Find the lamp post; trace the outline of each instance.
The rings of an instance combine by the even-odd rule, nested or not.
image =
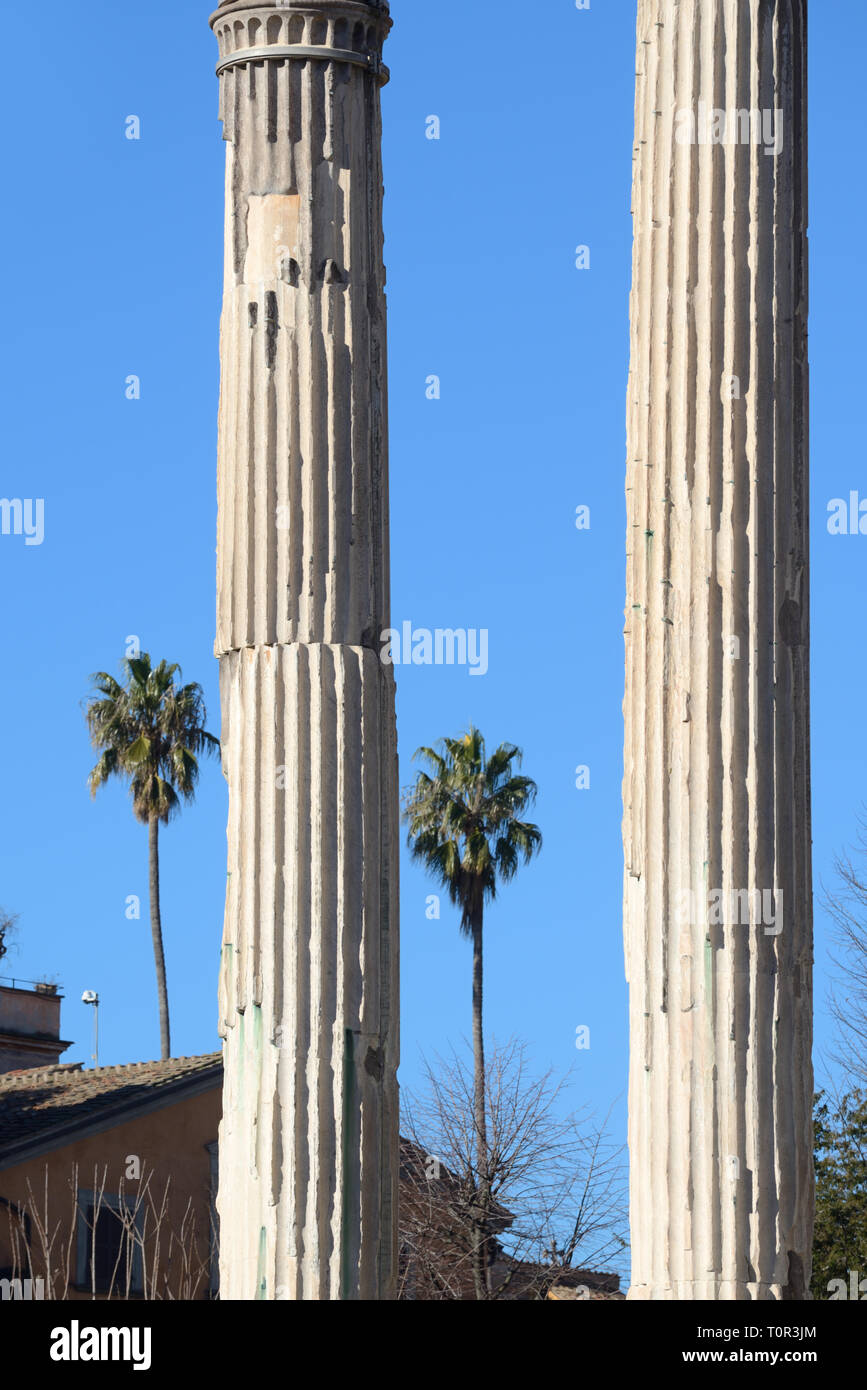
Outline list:
[[[97,992],[88,990],[82,994],[82,1002],[93,1007],[94,1013],[93,1050],[92,1057],[95,1068],[98,1068],[98,1019],[99,997]]]

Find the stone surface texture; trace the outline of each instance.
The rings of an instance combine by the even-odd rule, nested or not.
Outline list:
[[[393,671],[379,660],[380,635],[389,625],[385,276],[383,264],[380,74],[347,62],[284,58],[243,61],[220,75],[220,111],[227,143],[225,261],[219,426],[217,654],[220,660],[224,771],[229,784],[228,881],[220,985],[220,1023],[225,1059],[224,1108],[220,1139],[221,1296],[228,1299],[371,1300],[396,1297],[398,1144],[398,796]],[[221,60],[242,49],[301,44],[379,55],[391,21],[387,5],[328,0],[267,4],[233,0],[211,16]]]
[[[631,366],[628,391],[627,564],[624,815],[626,968],[630,989],[629,1141],[631,1157],[632,1299],[792,1299],[807,1297],[812,1231],[812,922],[809,739],[808,449],[806,107],[806,0],[638,0]],[[777,113],[781,147],[765,115],[764,132],[731,112]],[[691,141],[683,112],[693,113],[695,139]],[[728,126],[708,115],[729,112]]]

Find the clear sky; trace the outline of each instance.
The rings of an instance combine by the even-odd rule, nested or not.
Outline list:
[[[487,628],[489,671],[408,666],[397,669],[401,783],[411,780],[413,750],[474,720],[490,741],[516,741],[541,792],[534,816],[546,835],[542,857],[507,890],[487,920],[486,1027],[529,1040],[539,1068],[574,1069],[569,1098],[603,1113],[616,1101],[615,1133],[625,1136],[626,1004],[621,938],[621,837],[625,441],[635,0],[534,0],[470,0],[455,10],[392,0],[391,83],[383,92],[390,353],[393,619],[420,627]],[[81,710],[91,670],[115,669],[130,635],[204,685],[213,731],[220,732],[214,637],[215,467],[224,162],[207,6],[169,0],[135,6],[90,0],[85,21],[60,25],[51,5],[29,10],[27,50],[3,67],[5,217],[0,222],[5,277],[2,319],[2,495],[45,500],[43,544],[0,536],[3,768],[0,904],[21,914],[19,950],[4,961],[4,972],[62,981],[66,1060],[88,1059],[92,1018],[79,995],[98,989],[103,1064],[155,1057],[160,1039],[147,906],[147,842],[119,785],[90,800],[85,783],[92,759]],[[811,5],[811,133],[814,823],[816,888],[833,881],[833,856],[852,842],[865,801],[865,536],[828,535],[828,501],[867,488],[862,430],[865,191],[863,81],[867,15],[863,0]],[[163,910],[175,1053],[192,1055],[216,1048],[216,982],[225,882],[226,789],[216,762],[204,769],[198,802],[162,835]],[[402,865],[402,1083],[417,1082],[420,1057],[470,1031],[470,951],[447,904],[439,922],[425,918],[429,882],[418,868]],[[827,1048],[827,921],[817,894],[817,1046]],[[576,270],[576,246],[590,246],[590,269]],[[590,789],[576,790],[576,766],[590,766]],[[128,375],[141,378],[141,399],[125,399]],[[128,896],[141,897],[141,920],[126,919]],[[591,1049],[575,1050],[578,1026],[590,1027]],[[578,506],[590,506],[590,530],[575,529]],[[124,136],[130,115],[140,118],[140,140]],[[441,399],[426,398],[430,375],[441,378]],[[425,138],[430,115],[440,118],[440,140]]]

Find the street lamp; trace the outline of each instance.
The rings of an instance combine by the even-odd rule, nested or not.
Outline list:
[[[94,1049],[92,1054],[92,1058],[95,1067],[98,1067],[98,1013],[99,999],[97,991],[87,990],[81,996],[82,1003],[94,1006]]]

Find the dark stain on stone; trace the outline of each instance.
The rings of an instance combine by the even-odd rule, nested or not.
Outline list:
[[[809,1296],[805,1282],[804,1267],[802,1258],[797,1252],[788,1251],[788,1280],[782,1291],[783,1301],[806,1301]]]
[[[369,1047],[365,1059],[365,1071],[379,1083],[382,1079],[384,1069],[381,1049]]]
[[[277,297],[275,291],[266,291],[265,321],[266,343],[266,362],[269,369],[274,367],[277,354],[277,337],[279,330],[279,323]]]
[[[258,322],[258,302],[250,302],[248,306],[249,326],[252,328],[256,327]]]
[[[321,277],[326,284],[337,284],[341,285],[345,283],[345,278],[340,268],[335,260],[331,259],[325,261],[321,269]]]
[[[778,621],[780,634],[785,644],[790,647],[795,647],[803,644],[801,607],[795,600],[787,597],[781,608]]]

